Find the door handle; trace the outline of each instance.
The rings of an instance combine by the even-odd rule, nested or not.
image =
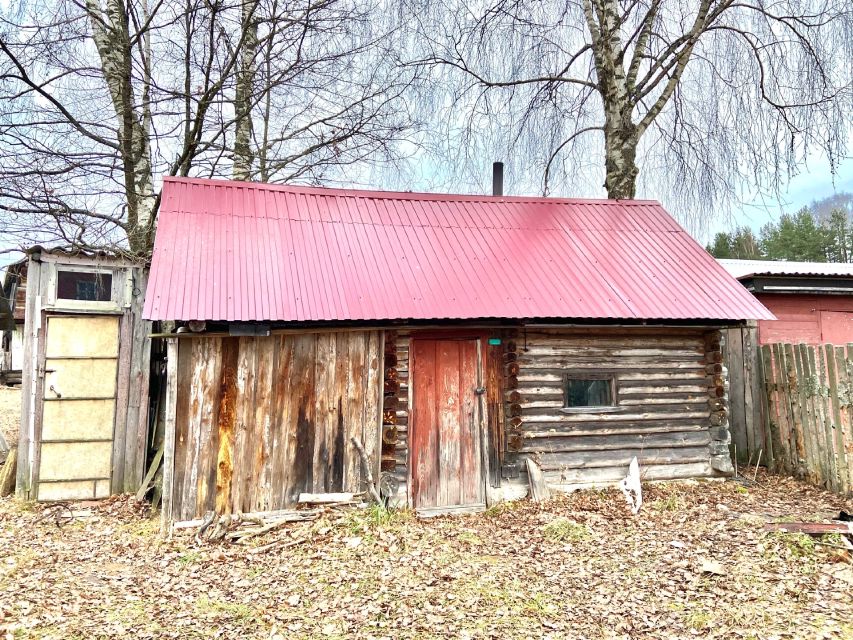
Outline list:
[[[62,394],[55,389],[54,385],[50,385],[49,390],[55,394],[57,398],[62,398]]]

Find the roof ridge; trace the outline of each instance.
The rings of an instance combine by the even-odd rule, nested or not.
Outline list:
[[[208,185],[212,186],[246,188],[261,190],[312,194],[317,195],[324,194],[360,198],[395,200],[467,201],[468,202],[496,202],[505,201],[518,203],[525,202],[533,204],[547,204],[564,203],[617,206],[662,206],[658,200],[624,200],[601,198],[576,198],[517,195],[492,196],[485,194],[466,194],[366,189],[280,184],[219,179],[167,176],[163,178],[164,183]]]

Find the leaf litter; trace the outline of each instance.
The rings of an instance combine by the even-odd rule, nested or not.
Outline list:
[[[45,517],[48,506],[0,500],[0,638],[365,638],[814,638],[853,638],[853,566],[831,546],[817,545],[808,536],[762,531],[765,522],[825,520],[841,509],[851,510],[852,502],[793,480],[759,472],[757,483],[747,489],[734,482],[649,484],[642,512],[633,517],[618,490],[582,491],[537,504],[527,500],[499,505],[480,514],[419,520],[407,512],[386,512],[376,507],[362,511],[328,512],[316,521],[295,523],[244,546],[196,543],[192,531],[178,531],[170,541],[162,539],[145,506],[124,495],[99,503],[76,504],[64,509],[87,517]]]

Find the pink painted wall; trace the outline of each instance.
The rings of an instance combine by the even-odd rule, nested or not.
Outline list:
[[[757,298],[778,318],[774,321],[759,321],[759,344],[779,342],[818,344],[824,343],[843,344],[853,342],[853,296],[777,294],[757,294]]]

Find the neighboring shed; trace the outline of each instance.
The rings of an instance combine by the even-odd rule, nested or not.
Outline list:
[[[853,264],[741,260],[718,260],[722,265],[750,291],[766,307],[776,316],[776,320],[763,320],[758,323],[758,340],[761,345],[779,342],[817,344],[828,343],[841,345],[853,342]]]
[[[0,281],[0,383],[18,383],[23,365],[25,304],[26,296],[26,282],[27,260],[23,260],[12,264],[5,268],[2,281]]]
[[[720,328],[771,315],[654,202],[467,196],[355,191],[171,178],[165,179],[144,318],[186,324],[168,339],[164,514],[167,519],[192,518],[211,508],[219,512],[273,510],[293,505],[300,492],[363,491],[365,474],[349,438],[360,438],[388,503],[428,513],[479,508],[526,491],[526,459],[538,460],[549,483],[565,488],[616,481],[625,476],[631,457],[638,456],[645,480],[729,475],[726,371],[721,361]]]
[[[23,499],[52,500],[104,498],[112,493],[136,490],[141,482],[147,447],[150,324],[140,319],[146,280],[146,270],[132,262],[116,256],[35,249],[30,252],[26,268],[27,281],[22,392],[24,398],[18,451],[17,494]]]

